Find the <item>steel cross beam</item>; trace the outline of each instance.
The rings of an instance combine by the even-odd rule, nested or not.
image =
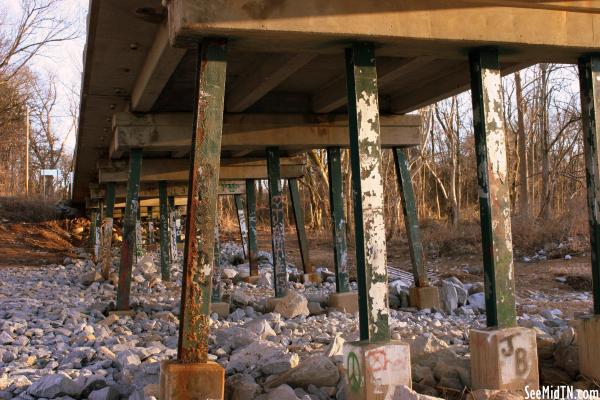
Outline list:
[[[502,328],[516,326],[515,290],[510,211],[510,201],[508,183],[508,176],[501,77],[497,49],[483,49],[472,52],[469,57],[471,80],[475,145],[477,163],[484,274],[487,326]]]
[[[306,234],[304,212],[301,204],[298,186],[298,180],[294,178],[288,179],[288,183],[296,228],[297,237],[302,261],[304,274],[309,274],[314,272],[313,264],[311,264],[308,240]]]
[[[287,291],[288,276],[285,255],[285,230],[284,223],[285,219],[284,210],[284,205],[281,186],[280,163],[279,152],[278,148],[267,148],[267,165],[269,178],[268,181],[269,190],[270,212],[272,240],[272,252],[273,256],[275,297],[279,298],[285,296]]]
[[[197,97],[193,138],[192,143],[192,161],[190,167],[184,260],[178,350],[178,361],[186,363],[199,362],[204,363],[208,362],[208,343],[210,327],[210,312],[212,276],[214,261],[215,230],[217,215],[217,204],[223,115],[226,73],[226,41],[218,39],[206,39],[199,45],[197,65]]]
[[[586,168],[587,197],[590,229],[592,271],[593,293],[593,310],[596,315],[600,315],[600,142],[600,135],[598,123],[600,119],[600,55],[582,57],[579,61],[580,92],[584,138],[584,149]]]
[[[346,232],[346,221],[344,217],[344,209],[343,186],[340,147],[327,148],[328,175],[329,177],[329,192],[334,250],[334,261],[336,277],[336,290],[339,294],[350,290],[349,284],[348,261],[348,254]]]
[[[420,229],[411,177],[408,162],[403,149],[395,148],[393,151],[395,161],[396,173],[399,185],[402,206],[403,210],[405,227],[407,235],[414,279],[416,287],[424,287],[429,286],[426,270],[423,247],[420,235]]]
[[[359,293],[359,324],[361,340],[382,341],[390,339],[387,264],[383,193],[381,150],[377,80],[374,45],[370,43],[355,43],[351,49],[346,49],[346,68],[351,160],[354,200],[357,277]]]
[[[122,311],[130,310],[130,298],[131,276],[133,260],[136,248],[136,229],[139,211],[139,203],[138,194],[140,182],[140,175],[142,160],[142,149],[135,149],[130,151],[128,190],[126,204],[125,215],[123,219],[123,237],[119,270],[119,282],[117,294],[117,310]]]

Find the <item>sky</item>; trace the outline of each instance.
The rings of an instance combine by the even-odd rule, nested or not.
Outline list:
[[[57,105],[53,119],[57,134],[61,137],[68,135],[67,143],[68,151],[73,151],[75,146],[76,132],[68,130],[71,126],[71,118],[68,109],[74,94],[77,98],[77,104],[81,83],[81,76],[83,68],[83,51],[85,44],[87,11],[88,5],[88,0],[61,0],[53,12],[56,16],[72,22],[74,28],[79,33],[75,39],[47,46],[33,59],[29,67],[40,74],[53,73],[57,79]],[[21,0],[2,0],[3,7],[7,6],[9,23],[19,16]]]

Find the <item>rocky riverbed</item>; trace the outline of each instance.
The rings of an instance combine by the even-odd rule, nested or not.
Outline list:
[[[172,282],[161,282],[157,254],[150,252],[139,259],[134,269],[132,291],[133,316],[117,316],[107,312],[114,307],[116,276],[105,282],[98,273],[99,269],[84,250],[78,250],[77,257],[43,268],[13,267],[0,269],[0,399],[151,399],[157,397],[160,361],[176,357],[181,271],[181,264],[173,265]],[[255,287],[240,280],[248,271],[239,247],[232,243],[224,243],[221,252],[224,300],[232,303],[232,313],[225,319],[211,315],[210,357],[225,367],[227,399],[297,400],[343,399],[342,347],[344,342],[358,340],[358,316],[326,309],[328,294],[335,291],[334,274],[321,268],[325,282],[316,286],[290,282],[290,295],[273,312],[267,312],[267,299],[273,295],[270,253],[260,253],[261,279]],[[411,346],[413,389],[424,395],[448,398],[464,398],[471,384],[468,340],[470,328],[485,326],[483,283],[464,284],[452,276],[439,282],[443,310],[416,310],[408,307],[408,282],[401,279],[390,282],[391,324],[392,338],[406,340]],[[570,384],[580,388],[594,386],[579,376],[576,341],[573,329],[558,309],[539,309],[540,293],[532,293],[538,305],[527,305],[528,299],[521,299],[519,325],[536,329],[542,381],[547,384]],[[401,398],[428,398],[406,390]],[[492,393],[478,393],[477,399],[494,398]],[[589,298],[590,293],[578,292],[572,296]],[[295,279],[298,272],[290,265],[291,278]]]

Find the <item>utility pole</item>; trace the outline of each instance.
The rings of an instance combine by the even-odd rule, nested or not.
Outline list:
[[[25,164],[25,193],[27,198],[29,194],[29,133],[30,129],[29,116],[29,109],[27,105],[26,107],[26,141]]]

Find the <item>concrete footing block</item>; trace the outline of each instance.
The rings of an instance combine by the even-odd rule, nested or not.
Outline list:
[[[582,375],[591,380],[600,381],[600,368],[597,363],[600,359],[600,316],[596,315],[588,315],[579,317],[575,320],[575,324],[580,370]]]
[[[230,313],[230,304],[225,302],[211,302],[210,307],[211,305],[211,313],[216,313],[222,318],[226,318]]]
[[[438,310],[441,309],[440,297],[438,288],[434,286],[430,286],[426,287],[411,287],[409,293],[409,300],[410,306],[420,309],[434,308]]]
[[[224,369],[218,364],[214,362],[202,363],[182,363],[178,361],[169,360],[161,362],[160,379],[160,400],[222,400],[224,397]]]
[[[303,274],[302,279],[303,283],[317,283],[315,284],[321,283],[322,279],[320,274],[316,272],[311,272],[313,273],[309,273]]]
[[[253,276],[249,276],[242,278],[242,281],[248,283],[255,285],[257,284],[259,280],[259,276],[257,275]]]
[[[353,292],[334,293],[330,294],[328,304],[329,308],[333,308],[347,313],[354,313],[358,312],[358,292],[351,291]]]
[[[410,354],[410,345],[401,341],[395,341],[372,343],[364,341],[345,343],[344,348],[344,377],[346,385],[345,393],[347,400],[368,400],[396,398],[396,391],[405,386],[410,388],[412,384]]]
[[[471,368],[472,389],[515,390],[524,390],[526,386],[537,391],[539,387],[539,378],[536,334],[533,329],[518,327],[509,328],[471,329],[470,334]]]

